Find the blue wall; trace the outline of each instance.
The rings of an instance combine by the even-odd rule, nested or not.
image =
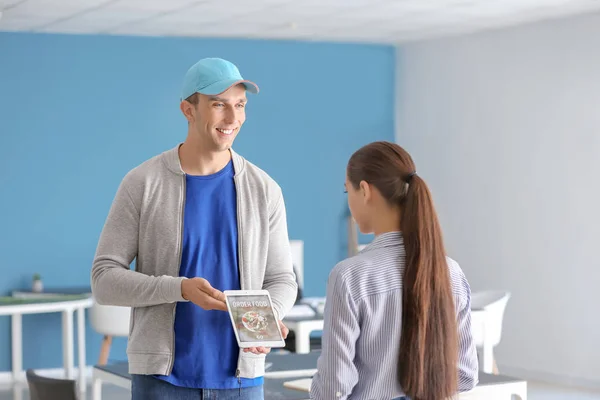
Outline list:
[[[235,149],[270,173],[282,186],[287,203],[290,238],[305,240],[306,295],[324,295],[328,272],[346,253],[344,170],[348,156],[362,144],[379,139],[394,140],[393,123],[394,59],[393,48],[365,45],[298,43],[289,42],[16,34],[0,33],[0,296],[14,289],[28,287],[32,274],[40,272],[47,287],[89,285],[90,268],[99,234],[119,182],[129,169],[185,139],[186,125],[178,107],[179,88],[186,69],[201,57],[220,56],[236,62],[245,76],[258,82],[262,93],[250,98],[247,121],[235,144]],[[24,368],[52,368],[61,366],[60,315],[24,316]],[[0,317],[0,371],[10,370],[10,326],[8,317]],[[90,365],[98,359],[100,337],[87,326],[87,361]],[[125,359],[125,340],[116,340],[110,359]]]

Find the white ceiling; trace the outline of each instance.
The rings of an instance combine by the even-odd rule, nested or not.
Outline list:
[[[0,22],[0,31],[50,32],[57,33],[172,36],[231,37],[317,40],[390,43],[468,32],[600,10],[600,0],[0,0],[0,9],[3,13]]]

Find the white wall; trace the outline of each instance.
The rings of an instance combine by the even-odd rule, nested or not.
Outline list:
[[[513,293],[506,315],[503,341],[496,351],[501,372],[600,388],[600,14],[464,36],[401,46],[398,51],[398,92],[397,139],[414,157],[420,174],[429,182],[442,220],[448,252],[462,265],[474,290],[507,289]]]

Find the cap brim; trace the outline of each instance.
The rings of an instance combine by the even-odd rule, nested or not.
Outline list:
[[[254,94],[258,94],[259,90],[258,86],[254,83],[250,81],[246,80],[224,80],[212,84],[198,91],[200,93],[206,95],[216,95],[220,94],[224,92],[233,86],[239,84],[243,84],[246,88],[246,90]]]

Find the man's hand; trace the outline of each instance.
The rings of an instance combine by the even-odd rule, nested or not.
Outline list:
[[[225,301],[225,297],[224,293],[212,287],[206,279],[195,277],[197,278],[184,279],[181,285],[182,297],[187,300],[199,306],[205,310],[216,310],[227,311],[227,307]]]
[[[256,354],[268,354],[271,350],[271,348],[265,347],[252,347],[250,348],[246,348],[245,347],[244,352],[248,353],[249,352]],[[289,329],[284,325],[282,321],[278,321],[281,329],[282,335],[284,339],[288,337]]]

